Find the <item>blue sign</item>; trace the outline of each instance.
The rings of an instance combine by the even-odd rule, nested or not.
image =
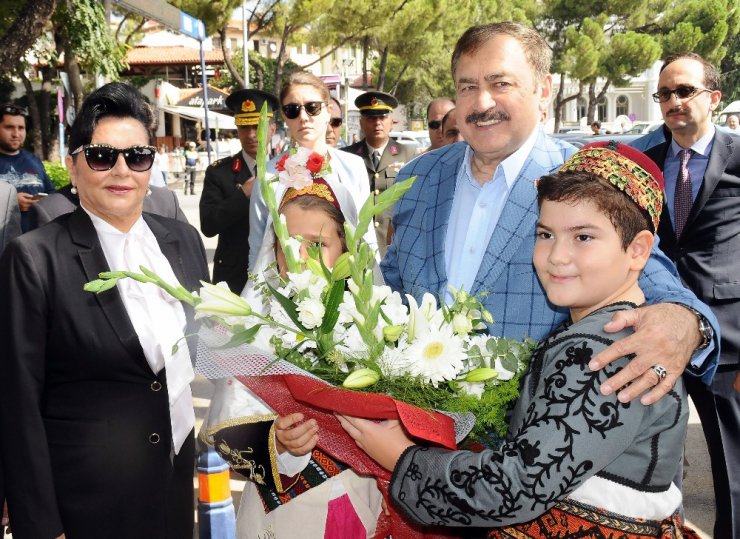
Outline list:
[[[182,33],[199,40],[205,39],[205,28],[202,21],[183,12],[180,12],[180,30]]]

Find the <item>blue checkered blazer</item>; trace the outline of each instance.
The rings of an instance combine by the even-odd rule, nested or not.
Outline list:
[[[495,319],[491,330],[494,334],[519,339],[529,336],[537,340],[544,338],[566,317],[568,311],[554,307],[548,302],[533,267],[532,260],[538,212],[534,180],[557,169],[576,150],[572,146],[551,138],[541,132],[514,185],[488,245],[471,292],[487,294],[483,302]],[[413,295],[418,301],[426,291],[442,297],[447,284],[444,252],[446,235],[458,172],[465,154],[467,143],[461,142],[425,154],[408,163],[399,173],[398,181],[417,175],[415,184],[395,206],[393,219],[394,237],[381,266],[385,281],[392,289]],[[687,304],[699,310],[717,327],[716,320],[709,309],[680,284],[674,265],[656,248],[641,277],[640,284],[650,303],[669,301]]]

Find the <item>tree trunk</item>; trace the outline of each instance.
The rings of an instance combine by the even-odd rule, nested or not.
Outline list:
[[[46,66],[41,69],[41,76],[42,80],[41,89],[39,96],[40,126],[42,138],[42,149],[45,160],[52,160],[51,156],[53,149],[53,144],[51,140],[52,133],[57,133],[56,127],[51,120],[50,100],[52,89],[52,80],[55,75],[55,70],[50,66]]]
[[[254,76],[253,79],[257,83],[253,82],[252,84],[253,88],[260,90],[264,90],[264,81],[265,75],[263,66],[258,63],[250,58],[249,60],[249,64],[252,69],[252,72]]]
[[[63,51],[64,59],[64,66],[63,70],[67,73],[69,81],[69,89],[75,110],[79,112],[83,99],[83,86],[79,64],[75,54],[70,45],[66,35],[66,28],[56,27],[54,33],[54,37],[56,42],[57,52]]]
[[[26,75],[22,68],[17,71],[25,89],[28,103],[29,111],[32,127],[30,131],[31,141],[34,153],[40,158],[44,160],[43,144],[41,130],[41,118],[38,105],[31,82]]]
[[[565,85],[564,83],[565,79],[565,74],[561,73],[560,76],[560,85],[554,103],[554,127],[553,132],[558,134],[562,121],[562,115],[565,105],[571,101],[575,100],[582,96],[584,86],[582,82],[579,85],[579,93],[571,95],[567,97],[563,97]]]
[[[591,125],[595,118],[595,112],[597,104],[596,101],[596,94],[595,90],[596,84],[595,80],[589,84],[588,96],[589,95],[587,114],[587,125]]]
[[[11,26],[0,39],[0,75],[7,75],[13,72],[27,51],[31,48],[43,31],[46,24],[51,17],[56,7],[57,0],[29,0]]]
[[[368,81],[367,72],[369,49],[369,42],[370,38],[367,34],[363,39],[362,65],[362,89],[367,92],[368,86]]]
[[[282,84],[282,82],[284,67],[287,57],[287,45],[288,39],[292,32],[291,26],[286,22],[283,29],[280,47],[276,65],[274,88],[274,93],[279,94]]]
[[[383,91],[384,89],[386,73],[387,63],[389,52],[389,47],[390,46],[386,45],[381,55],[381,59],[379,67],[378,82],[375,86],[379,91]]]
[[[218,32],[220,38],[224,61],[233,79],[238,82],[239,86],[243,89],[245,89],[246,85],[244,77],[239,74],[237,69],[232,60],[231,49],[226,47],[226,28],[222,27]],[[246,51],[247,45],[245,41],[244,50]]]

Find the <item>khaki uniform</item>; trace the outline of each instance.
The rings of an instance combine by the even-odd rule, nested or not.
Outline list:
[[[341,149],[354,154],[363,158],[367,170],[371,193],[376,197],[394,184],[399,169],[406,163],[416,156],[415,148],[398,143],[395,138],[390,138],[380,159],[377,170],[374,166],[365,139]],[[376,233],[381,257],[385,255],[388,243],[388,230],[392,215],[392,208],[377,217],[375,221]]]

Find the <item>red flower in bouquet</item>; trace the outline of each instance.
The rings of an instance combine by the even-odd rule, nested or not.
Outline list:
[[[288,158],[289,158],[289,154],[285,153],[276,164],[276,170],[280,172],[285,171],[285,164]]]
[[[306,163],[306,167],[310,172],[314,174],[318,174],[321,170],[323,166],[324,160],[323,156],[313,151],[309,156]]]

